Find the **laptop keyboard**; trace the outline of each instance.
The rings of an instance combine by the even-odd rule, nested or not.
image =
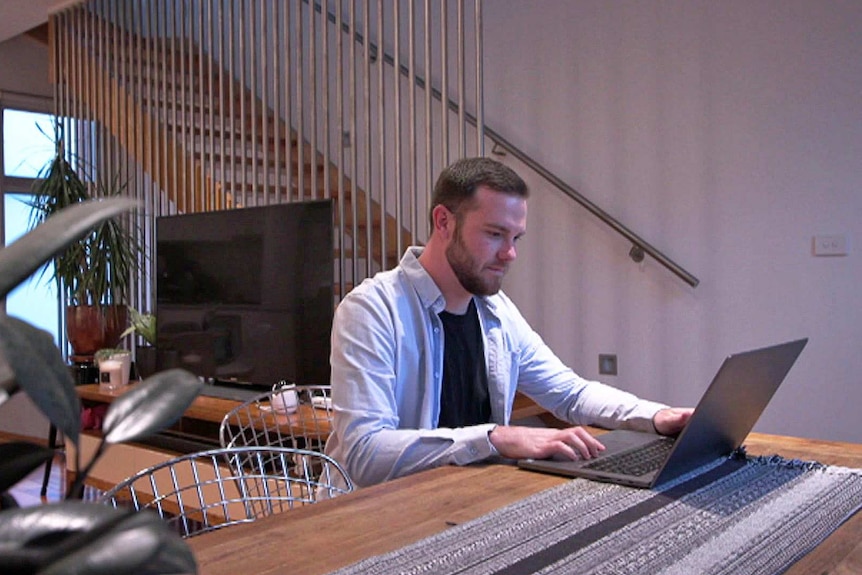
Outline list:
[[[600,471],[632,476],[640,476],[658,469],[665,460],[674,443],[674,439],[669,437],[661,437],[649,443],[636,449],[600,458],[584,466],[587,468]]]

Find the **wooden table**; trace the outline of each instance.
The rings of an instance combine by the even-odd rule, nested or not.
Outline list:
[[[199,395],[184,413],[183,418],[196,421],[220,424],[225,414],[241,403],[235,400]],[[133,386],[134,382],[129,385],[116,390],[106,390],[98,384],[89,384],[77,386],[76,391],[84,404],[108,404]]]
[[[188,539],[204,575],[267,574],[324,574],[367,557],[391,551],[492,511],[567,480],[499,464],[480,464],[464,467],[443,467],[360,490],[353,493],[243,525]],[[787,573],[795,575],[849,574],[862,572],[862,513],[858,513],[843,525],[818,547],[794,565]],[[749,453],[755,455],[779,454],[788,458],[815,459],[827,464],[862,468],[862,445],[755,434],[746,441]]]
[[[163,433],[144,441],[112,446],[92,471],[86,482],[88,489],[103,491],[142,469],[162,462],[179,454],[220,447],[219,429],[224,416],[243,402],[237,400],[198,395],[176,423]],[[303,402],[295,413],[287,415],[261,412],[256,404],[239,414],[236,423],[245,426],[264,426],[269,430],[274,430],[276,426],[287,436],[295,435],[317,440],[322,444],[331,431],[331,423],[323,411]],[[109,404],[131,388],[134,384],[115,390],[105,390],[98,384],[88,384],[75,387],[84,406],[90,407],[102,404]],[[90,429],[82,433],[80,446],[85,462],[92,457],[100,441],[100,431]],[[67,481],[71,484],[75,477],[74,462],[75,447],[70,445],[67,460]]]
[[[219,442],[219,428],[225,415],[243,402],[237,400],[198,395],[172,429],[199,437],[202,441],[209,440],[215,445]],[[276,422],[288,429],[292,427],[296,433],[313,433],[325,436],[331,432],[331,425],[316,413],[315,407],[303,403],[298,408],[298,412],[290,415],[265,413],[259,412],[258,407],[253,405],[249,413],[256,418],[263,418],[269,422]],[[101,404],[109,404],[133,385],[110,391],[100,388],[99,384],[88,384],[75,387],[84,405]]]

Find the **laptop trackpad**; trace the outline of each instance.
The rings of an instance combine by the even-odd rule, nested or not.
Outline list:
[[[605,451],[601,452],[599,456],[602,457],[614,454],[644,445],[655,441],[659,436],[653,433],[642,432],[627,430],[615,430],[595,437],[606,447]]]

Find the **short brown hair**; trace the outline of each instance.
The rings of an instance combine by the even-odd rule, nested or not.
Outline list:
[[[451,164],[441,172],[435,185],[430,210],[431,214],[437,205],[443,205],[451,212],[458,216],[459,210],[465,202],[473,198],[477,189],[482,186],[498,192],[525,198],[529,197],[529,188],[523,180],[514,170],[495,160],[483,157],[461,159]],[[433,215],[429,214],[431,224],[433,229]]]

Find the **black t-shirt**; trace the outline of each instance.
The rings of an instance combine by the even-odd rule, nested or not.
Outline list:
[[[491,419],[491,411],[482,337],[477,310],[472,298],[467,312],[463,315],[456,315],[444,311],[439,313],[444,329],[444,353],[440,419],[438,427],[453,428],[488,423]]]

